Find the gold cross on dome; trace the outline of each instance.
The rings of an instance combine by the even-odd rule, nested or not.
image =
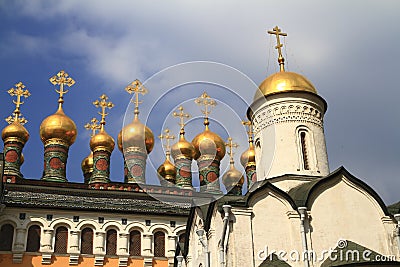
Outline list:
[[[54,85],[60,85],[59,90],[56,89],[56,92],[59,93],[59,99],[58,101],[59,105],[59,109],[61,109],[64,101],[62,96],[68,92],[68,90],[64,90],[64,87],[65,85],[69,87],[73,86],[75,84],[75,80],[68,75],[64,70],[62,70],[48,80]]]
[[[95,135],[96,135],[96,131],[100,129],[102,127],[99,124],[99,123],[98,119],[94,118],[92,118],[90,122],[91,123],[86,123],[84,127],[85,127],[86,130],[92,130],[91,138],[92,137]]]
[[[21,100],[21,96],[22,97],[28,98],[31,94],[26,88],[25,90],[25,86],[22,82],[18,82],[20,83],[15,84],[15,88],[12,88],[7,91],[8,92],[10,96],[16,96],[16,100],[12,100],[16,107],[14,111],[13,112],[13,116],[10,116],[5,120],[10,124],[15,121],[19,122],[23,125],[28,121],[24,118],[19,116],[21,115],[20,109],[20,105],[24,104],[24,101]]]
[[[109,114],[105,112],[107,107],[108,108],[110,109],[114,107],[114,105],[111,101],[107,102],[108,98],[104,93],[103,95],[101,95],[99,100],[94,101],[93,103],[96,107],[100,107],[102,111],[97,113],[102,116],[101,117],[100,125],[101,125],[100,131],[103,131],[104,129],[105,121],[105,117]]]
[[[251,121],[245,120],[247,121],[242,121],[242,124],[247,127],[247,133],[249,138],[249,142],[252,141],[253,137],[253,126]]]
[[[229,136],[227,144],[226,142],[225,145],[225,146],[229,148],[228,155],[229,153],[230,158],[230,162],[232,163],[234,162],[233,158],[234,152],[233,153],[233,148],[237,148],[239,145],[237,143],[233,143],[233,139],[230,137]]]
[[[175,136],[171,134],[169,129],[165,129],[164,132],[165,133],[158,136],[162,143],[164,139],[166,141],[165,145],[163,144],[166,150],[166,154],[169,155],[170,151],[170,141],[175,139]]]
[[[143,101],[139,101],[139,94],[140,94],[144,95],[148,93],[148,91],[138,79],[135,80],[124,89],[130,94],[134,93],[135,95],[135,99],[136,100],[132,101],[135,105],[135,109],[134,114],[136,119],[139,113],[139,104],[143,103]]]
[[[270,34],[276,35],[277,43],[278,44],[274,47],[278,50],[278,60],[280,67],[280,71],[285,71],[284,68],[284,59],[282,55],[282,51],[281,49],[283,46],[280,41],[280,36],[287,36],[287,34],[286,33],[282,33],[278,26],[275,26],[272,31],[268,31],[269,35]]]
[[[184,113],[183,111],[184,109],[181,105],[178,109],[178,111],[173,112],[172,116],[173,115],[175,117],[179,117],[180,121],[179,125],[180,125],[181,134],[184,133],[185,119],[191,118],[189,117],[191,116],[187,113]]]
[[[209,96],[205,91],[201,96],[195,99],[195,103],[200,106],[204,106],[204,109],[201,109],[201,111],[205,116],[204,120],[204,124],[207,128],[209,123],[208,119],[208,116],[211,112],[211,108],[216,106],[217,105],[216,101]]]

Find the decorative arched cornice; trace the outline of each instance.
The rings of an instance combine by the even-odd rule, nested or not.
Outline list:
[[[109,230],[110,229],[114,229],[118,231],[119,232],[123,232],[123,228],[121,224],[119,222],[115,221],[108,221],[101,226],[100,230],[105,231],[105,232]]]
[[[123,229],[128,233],[132,231],[132,230],[136,230],[138,229],[142,234],[146,232],[147,230],[146,226],[142,223],[138,222],[133,222],[126,225],[127,226]]]
[[[55,219],[49,224],[49,228],[51,228],[55,230],[58,227],[62,225],[63,226],[68,226],[66,227],[70,229],[68,230],[72,230],[75,229],[74,224],[70,219],[66,218],[58,218],[56,219]]]
[[[93,220],[82,220],[76,225],[76,229],[80,231],[84,230],[83,229],[88,227],[93,229],[95,231],[99,231],[101,228],[97,221]]]
[[[169,226],[166,224],[164,224],[158,223],[153,225],[149,228],[149,232],[153,234],[158,231],[161,231],[168,235],[172,235],[172,232]]]

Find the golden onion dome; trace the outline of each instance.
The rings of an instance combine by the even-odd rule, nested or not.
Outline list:
[[[19,139],[24,145],[28,140],[29,138],[29,134],[25,127],[19,122],[18,121],[14,121],[3,129],[2,133],[2,137],[3,141],[6,141],[6,139],[11,138],[15,138]]]
[[[43,143],[47,140],[55,138],[63,140],[70,145],[74,144],[77,134],[77,129],[75,124],[73,120],[63,113],[63,111],[60,107],[55,114],[49,116],[43,120],[40,126],[40,137]]]
[[[240,158],[240,161],[243,167],[245,167],[248,165],[255,165],[256,161],[255,160],[255,152],[254,147],[252,143],[250,143],[249,149],[242,153],[242,154]]]
[[[103,130],[100,131],[100,132],[92,137],[90,141],[90,147],[93,152],[96,147],[103,147],[107,150],[111,152],[113,151],[115,144],[114,139],[108,134]]]
[[[317,91],[310,81],[302,75],[292,72],[288,72],[282,71],[274,74],[268,77],[259,85],[259,89],[254,96],[254,100],[261,98],[261,97],[283,92],[308,92],[312,93],[317,94]]]
[[[121,152],[123,152],[123,148],[134,147],[141,147],[145,146],[148,154],[152,151],[154,144],[154,136],[152,131],[148,127],[141,123],[139,119],[135,117],[135,119],[121,130],[118,136],[118,147]]]
[[[222,159],[225,155],[226,151],[225,147],[225,143],[219,135],[211,131],[206,127],[205,131],[204,131],[196,136],[192,141],[192,143],[195,149],[195,152],[194,159],[198,159],[201,155],[215,155],[218,160]]]
[[[185,139],[183,134],[181,134],[181,135],[178,142],[174,144],[171,148],[171,153],[173,158],[177,157],[179,155],[183,155],[188,158],[193,159],[195,155],[196,152],[194,146],[189,142]]]
[[[82,171],[85,175],[85,173],[93,172],[93,165],[94,167],[93,158],[93,152],[91,152],[87,157],[82,160],[81,167]]]
[[[235,168],[233,164],[230,164],[230,168],[222,177],[222,181],[225,186],[227,189],[228,190],[236,185],[242,186],[244,183],[244,178],[241,172]]]
[[[163,164],[161,164],[157,170],[157,173],[166,180],[170,182],[175,183],[176,178],[176,174],[177,174],[175,166],[173,165],[169,159],[169,155],[165,160]]]

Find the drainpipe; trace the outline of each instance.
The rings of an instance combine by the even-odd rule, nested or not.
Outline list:
[[[208,243],[206,239],[204,236],[205,230],[203,229],[198,229],[197,228],[196,233],[199,237],[199,241],[200,241],[202,246],[204,250],[206,255],[205,258],[205,265],[206,267],[210,267],[210,253],[208,247]]]
[[[302,239],[303,255],[304,256],[305,254],[304,261],[304,265],[305,267],[309,267],[310,266],[309,262],[308,253],[307,240],[305,228],[305,221],[307,218],[307,208],[305,207],[300,207],[299,206],[298,211],[300,214],[300,218],[301,222],[300,227],[300,231]]]
[[[400,214],[395,214],[394,217],[395,218],[397,222],[397,226],[396,233],[398,244],[398,249],[400,253]]]
[[[224,214],[223,223],[223,227],[221,240],[219,245],[220,259],[220,265],[221,267],[225,267],[226,261],[225,263],[226,253],[225,238],[226,238],[229,221],[229,217],[231,209],[231,206],[229,205],[223,205]],[[229,231],[228,234],[229,236]]]
[[[182,267],[182,264],[184,257],[181,255],[177,256],[176,255],[177,263],[177,267]]]

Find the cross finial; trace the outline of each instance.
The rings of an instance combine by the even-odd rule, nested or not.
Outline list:
[[[134,93],[135,95],[135,100],[133,101],[135,105],[135,109],[134,112],[136,120],[138,118],[139,110],[139,104],[143,103],[143,101],[139,101],[139,94],[145,95],[148,91],[137,78],[136,80],[135,80],[124,89],[130,94]]]
[[[247,121],[242,121],[242,124],[247,127],[248,140],[249,142],[253,142],[253,126],[251,121],[245,120]]]
[[[164,132],[165,133],[158,136],[160,139],[162,143],[163,139],[167,142],[166,143],[162,145],[165,147],[166,152],[166,156],[169,157],[170,153],[170,149],[171,149],[170,145],[170,141],[175,139],[175,136],[171,134],[169,129],[165,129]]]
[[[21,96],[26,98],[30,96],[30,92],[26,89],[22,82],[18,82],[20,83],[15,84],[15,88],[12,88],[7,91],[8,92],[10,96],[16,96],[16,100],[13,100],[13,104],[14,103],[16,107],[14,111],[13,112],[13,116],[10,116],[5,120],[10,124],[15,121],[16,121],[22,124],[22,125],[26,123],[27,121],[26,119],[19,115],[22,115],[20,111],[20,105],[24,104],[24,101],[21,100]]]
[[[206,127],[207,130],[208,128],[209,123],[208,116],[211,112],[211,108],[216,106],[217,105],[216,101],[209,96],[205,91],[201,96],[196,99],[195,98],[195,103],[200,106],[204,106],[204,109],[201,109],[202,113],[205,115],[204,120],[204,124]]]
[[[104,131],[104,126],[106,122],[105,119],[105,117],[109,114],[105,112],[107,107],[108,108],[110,109],[114,107],[114,105],[111,101],[107,102],[108,98],[105,94],[104,94],[100,96],[100,100],[97,100],[93,102],[94,105],[101,108],[101,111],[97,113],[102,116],[101,117],[100,125],[101,125],[100,131]]]
[[[237,143],[233,143],[233,140],[230,136],[228,139],[228,142],[224,144],[229,148],[229,149],[228,153],[230,157],[230,164],[234,164],[234,160],[233,157],[234,153],[233,152],[233,148],[237,148],[239,145]]]
[[[269,35],[270,34],[276,35],[277,43],[278,44],[274,47],[278,50],[278,62],[280,66],[280,70],[281,72],[285,71],[284,66],[284,59],[282,55],[282,51],[281,49],[283,46],[284,45],[280,43],[280,36],[287,36],[287,34],[286,33],[282,33],[280,28],[277,26],[275,27],[274,27],[272,31],[268,31]]]
[[[64,90],[64,87],[65,85],[69,87],[73,86],[75,84],[75,80],[68,75],[64,70],[62,70],[48,80],[54,85],[60,85],[59,90],[56,89],[56,92],[59,93],[59,99],[58,101],[59,105],[59,109],[62,109],[62,104],[64,103],[63,96],[65,94],[69,91],[68,90]]]
[[[184,133],[185,119],[191,118],[189,117],[191,116],[187,113],[184,113],[183,111],[184,109],[181,105],[178,109],[178,111],[173,112],[172,116],[173,115],[175,117],[179,117],[180,121],[179,126],[180,124],[180,134],[181,136],[184,135],[185,131]]]
[[[95,135],[96,135],[96,131],[100,129],[102,127],[99,124],[99,123],[98,119],[94,118],[92,118],[90,122],[91,123],[86,123],[84,127],[88,130],[92,130],[91,138],[92,137]]]

